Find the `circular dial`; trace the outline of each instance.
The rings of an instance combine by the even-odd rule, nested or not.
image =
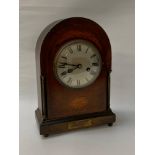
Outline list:
[[[63,45],[58,52],[55,59],[54,64],[54,68],[55,74],[58,80],[59,81],[63,84],[69,87],[74,88],[80,88],[85,87],[93,83],[99,75],[101,70],[101,58],[99,53],[96,47],[91,43],[87,41],[83,40],[73,40]]]

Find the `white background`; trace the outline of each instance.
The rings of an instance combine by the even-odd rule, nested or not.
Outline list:
[[[134,95],[134,87],[134,0],[58,0],[21,0],[20,3],[20,155],[40,155],[44,154],[49,155],[104,155],[134,155],[134,104],[135,100]],[[35,65],[35,44],[40,33],[47,25],[56,20],[73,16],[80,16],[92,19],[102,26],[107,33],[111,42],[113,55],[111,80],[111,108],[116,114],[117,120],[113,127],[109,127],[105,126],[72,132],[54,136],[50,136],[47,138],[43,138],[39,133],[34,116],[34,112],[37,107],[37,97]]]

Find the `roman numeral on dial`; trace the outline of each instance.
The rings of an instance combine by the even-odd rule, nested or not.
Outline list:
[[[88,47],[85,52],[86,54],[88,52],[89,48],[90,47]]]
[[[66,59],[68,58],[64,56],[60,56],[62,57],[61,58]]]
[[[72,47],[68,47],[68,50],[72,55],[73,51],[71,48]]]
[[[99,64],[97,63],[92,63],[93,66],[99,66]]]
[[[58,68],[65,68],[65,63],[61,62],[59,62]]]
[[[96,56],[96,54],[94,54],[89,58],[92,58]]]
[[[72,82],[72,78],[70,76],[67,82],[69,84],[73,83]]]
[[[81,51],[81,45],[79,43],[77,46],[77,50],[80,51]]]
[[[67,74],[67,72],[65,71],[63,72],[59,75],[63,76]]]
[[[77,86],[80,86],[80,80],[77,80]]]

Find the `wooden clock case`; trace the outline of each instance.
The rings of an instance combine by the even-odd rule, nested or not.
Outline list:
[[[35,112],[37,121],[39,126],[40,134],[46,136],[49,134],[58,133],[66,131],[71,130],[82,128],[86,128],[91,126],[95,126],[104,124],[108,124],[110,127],[115,121],[115,114],[111,111],[110,106],[110,83],[111,61],[111,46],[107,35],[103,29],[95,22],[85,18],[78,17],[74,17],[52,23],[44,29],[39,38],[36,45],[36,63],[37,77],[38,99],[38,107]],[[59,83],[54,74],[53,67],[53,63],[57,52],[63,44],[76,39],[81,39],[86,40],[94,44],[100,52],[102,60],[102,69],[100,74],[96,81],[92,84],[84,88],[80,88],[76,89],[66,87]]]

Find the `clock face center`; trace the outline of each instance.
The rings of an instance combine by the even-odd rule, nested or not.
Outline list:
[[[96,47],[91,43],[87,41],[83,40],[73,40],[63,45],[57,53],[54,63],[54,69],[56,77],[60,83],[66,86],[73,88],[82,88],[87,86],[93,83],[99,75],[101,70],[101,58],[99,53]]]
[[[75,70],[75,73],[81,72],[86,70],[86,68],[90,66],[91,62],[90,61],[86,55],[82,56],[84,57],[75,57],[69,61],[70,60],[68,60],[70,63],[77,64],[77,66],[79,70]]]
[[[80,70],[82,68],[82,64],[79,64],[78,67]]]

